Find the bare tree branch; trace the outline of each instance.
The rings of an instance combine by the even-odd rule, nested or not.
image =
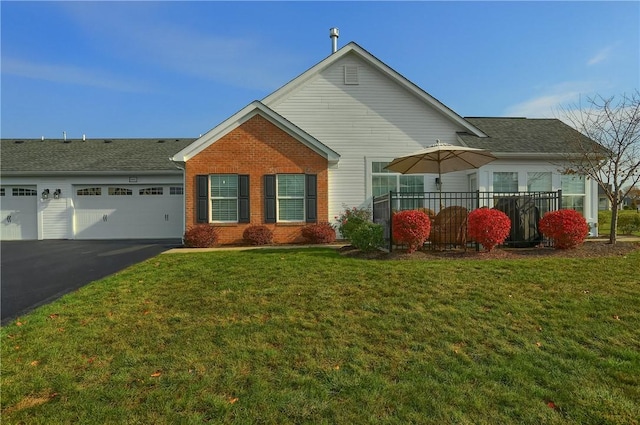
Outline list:
[[[606,98],[600,95],[587,98],[585,102],[581,100],[575,105],[560,110],[570,125],[580,132],[583,137],[576,137],[572,140],[571,153],[567,158],[571,172],[586,175],[598,183],[611,203],[612,209],[612,223],[609,238],[611,243],[616,243],[617,212],[625,198],[640,181],[640,91],[637,90],[630,95],[626,94]]]

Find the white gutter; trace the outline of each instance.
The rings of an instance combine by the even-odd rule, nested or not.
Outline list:
[[[0,171],[0,176],[87,176],[89,175],[94,176],[98,175],[101,176],[105,175],[110,176],[119,175],[117,176],[128,175],[148,175],[171,174],[177,174],[180,172],[169,169],[167,170],[148,170],[142,171],[138,170],[120,171],[122,170],[114,171],[105,171],[107,170],[99,171]]]
[[[184,242],[185,244],[184,236],[186,232],[186,170],[184,164],[177,161],[174,161],[172,157],[169,157],[169,159],[177,169],[181,170],[182,175],[183,179],[183,196],[182,194],[183,208],[182,221],[183,223],[182,228],[183,230],[181,238],[181,241],[184,246]]]

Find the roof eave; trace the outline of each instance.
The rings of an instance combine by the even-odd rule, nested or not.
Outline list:
[[[181,151],[169,159],[175,162],[186,162],[206,148],[256,115],[260,114],[282,130],[294,137],[315,152],[327,159],[330,165],[334,165],[339,161],[340,155],[303,130],[298,127],[259,101],[254,101],[238,112],[208,132]]]
[[[1,171],[0,176],[18,176],[23,177],[32,176],[36,177],[45,176],[114,176],[114,175],[121,176],[159,175],[174,174],[179,175],[183,172],[176,168],[177,169],[153,170],[130,170],[126,171],[120,170],[106,170],[84,171],[44,171],[40,170],[36,171]]]
[[[544,152],[497,152],[492,151],[490,152],[499,159],[541,159],[548,160],[553,159],[557,160],[570,161],[579,159],[584,157],[584,154],[573,153],[563,152],[554,152],[550,153]]]

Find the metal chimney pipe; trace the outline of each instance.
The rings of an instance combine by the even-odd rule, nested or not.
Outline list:
[[[335,28],[330,28],[330,37],[332,40],[332,53],[335,53],[337,50],[337,42],[339,35],[339,29],[334,27]]]

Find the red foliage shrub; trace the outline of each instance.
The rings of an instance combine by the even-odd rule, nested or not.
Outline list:
[[[305,226],[302,230],[302,236],[309,242],[313,244],[317,244],[330,243],[334,242],[336,238],[336,232],[332,225],[326,222],[324,223],[319,223]]]
[[[467,228],[467,233],[470,239],[481,244],[487,252],[491,251],[495,246],[503,243],[510,233],[511,227],[511,221],[507,215],[503,212],[495,209],[484,208],[480,208],[473,211],[468,215]]]
[[[394,240],[400,243],[408,245],[407,253],[412,253],[422,246],[429,236],[431,228],[431,221],[428,215],[421,211],[415,210],[405,210],[394,214],[392,220],[393,235]]]
[[[584,217],[577,211],[570,209],[564,209],[546,213],[539,222],[539,230],[546,236],[552,239],[554,243],[554,248],[559,249],[566,249],[573,248],[583,243],[589,232],[589,227]]]
[[[199,248],[205,248],[214,246],[217,242],[218,238],[218,234],[216,228],[205,224],[203,225],[199,225],[189,228],[184,235],[184,244],[186,247]]]
[[[243,233],[243,239],[252,245],[261,245],[270,244],[273,239],[273,233],[268,227],[261,225],[253,225],[246,228]]]

